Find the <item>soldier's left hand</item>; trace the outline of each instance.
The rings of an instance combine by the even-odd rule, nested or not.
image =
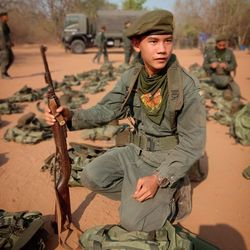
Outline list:
[[[220,63],[220,67],[224,69],[226,69],[228,67],[227,63]]]
[[[136,189],[133,195],[133,198],[138,201],[141,202],[146,201],[144,200],[150,199],[154,197],[159,187],[157,177],[154,175],[150,176],[146,176],[139,179],[137,183]]]

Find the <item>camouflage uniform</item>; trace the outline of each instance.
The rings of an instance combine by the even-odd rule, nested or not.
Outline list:
[[[212,81],[218,89],[225,89],[229,87],[230,87],[232,91],[235,98],[239,98],[240,96],[240,91],[239,87],[231,75],[231,72],[235,72],[237,67],[237,65],[235,57],[231,49],[225,48],[224,52],[219,50],[216,48],[212,48],[214,49],[207,50],[204,56],[204,58],[203,67],[208,74],[211,78]],[[218,67],[215,69],[211,69],[210,64],[214,62],[225,63],[229,66],[225,69],[221,69],[223,68]]]
[[[167,220],[172,220],[178,210],[177,203],[174,198],[176,193],[184,184],[186,175],[192,164],[203,155],[205,140],[205,109],[199,91],[199,85],[198,80],[193,78],[179,65],[175,55],[171,55],[167,65],[164,69],[164,78],[167,82],[167,89],[162,102],[167,104],[163,110],[161,122],[153,122],[147,115],[137,90],[141,83],[140,78],[144,69],[143,62],[138,62],[122,74],[121,78],[110,92],[96,105],[88,109],[72,110],[72,118],[68,123],[69,129],[74,130],[102,126],[114,120],[132,117],[134,121],[134,130],[130,132],[129,143],[124,146],[112,148],[102,155],[96,158],[83,169],[81,179],[81,184],[93,191],[114,199],[121,199],[120,214],[120,224],[129,231],[137,230],[146,232],[161,228]],[[132,197],[136,189],[138,178],[155,175],[155,173],[163,180],[168,180],[161,183],[154,197],[150,199],[140,202]],[[143,26],[145,33],[153,28],[150,26],[154,23],[154,28],[159,22],[163,34],[172,31],[172,13],[164,10],[158,10],[149,12],[152,18],[156,17],[154,22],[150,22],[143,17],[139,20],[147,20],[149,27]]]
[[[96,59],[98,64],[99,62],[100,64],[100,60],[102,53],[104,57],[104,63],[107,63],[108,61],[107,44],[107,40],[105,35],[105,31],[103,30],[102,30],[96,35],[95,39],[95,43],[98,47],[98,50],[94,58],[93,57],[93,61],[94,63]]]
[[[12,42],[10,36],[10,29],[6,21],[4,21],[0,20],[0,58],[1,72],[2,78],[9,77],[8,72],[7,72],[10,66],[13,64],[14,60],[14,56],[11,46],[12,48]],[[0,13],[0,15],[7,15],[7,13]]]

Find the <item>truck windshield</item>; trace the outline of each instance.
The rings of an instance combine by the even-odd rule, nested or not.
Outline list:
[[[68,27],[72,25],[78,24],[79,22],[79,16],[73,15],[71,16],[66,16],[65,22],[64,25],[65,28]]]

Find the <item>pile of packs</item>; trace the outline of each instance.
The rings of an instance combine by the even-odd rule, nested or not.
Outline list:
[[[26,85],[24,85],[20,90],[15,93],[10,97],[9,96],[8,101],[12,103],[21,102],[30,102],[39,100],[43,99],[44,94],[47,92],[47,87],[46,87],[39,89],[36,90],[31,88]]]
[[[4,135],[4,139],[7,141],[12,141],[20,143],[29,144],[35,144],[43,140],[45,140],[52,137],[52,131],[50,126],[46,124],[44,120],[36,117],[36,114],[32,112],[29,112],[20,117],[15,127],[7,129]]]
[[[41,250],[45,249],[45,242],[48,236],[47,231],[43,228],[44,220],[41,213],[37,211],[30,211],[10,212],[0,209],[0,249],[5,250],[17,250],[21,249],[30,250],[38,249]]]
[[[116,136],[117,135],[121,133],[125,130],[129,128],[129,126],[128,124],[124,124],[116,125],[109,124],[107,125],[103,125],[105,126],[89,129],[83,129],[81,132],[81,138],[85,140],[88,139],[93,141],[98,140],[110,140]]]
[[[20,106],[15,103],[12,103],[7,100],[2,100],[0,103],[0,114],[6,114],[21,113],[22,111]]]
[[[86,165],[89,163],[98,156],[103,154],[109,148],[94,146],[88,144],[80,143],[82,144],[72,142],[68,144],[71,146],[68,150],[69,157],[71,162],[71,175],[69,181],[69,186],[82,186],[80,180],[81,173]],[[52,176],[54,172],[54,170],[58,171],[58,168],[56,160],[55,154],[51,154],[51,155],[47,157],[44,161],[44,165],[41,167],[41,171],[49,171]]]
[[[228,89],[222,90],[215,88],[210,78],[206,74],[203,68],[197,64],[192,64],[189,69],[190,73],[195,76],[200,80],[201,94],[204,96],[207,115],[207,120],[214,120],[221,124],[229,127],[229,134],[234,138],[237,143],[244,145],[250,145],[250,103],[243,104],[243,102],[235,101],[232,97],[232,92]]]

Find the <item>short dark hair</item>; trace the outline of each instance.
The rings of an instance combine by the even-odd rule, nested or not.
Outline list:
[[[0,12],[0,17],[8,15],[8,13],[6,12]]]

